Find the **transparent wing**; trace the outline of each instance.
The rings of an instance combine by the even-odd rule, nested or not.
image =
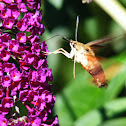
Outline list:
[[[126,36],[126,35],[119,35],[117,36],[108,36],[102,39],[89,42],[86,44],[84,45],[89,45],[89,46],[101,44],[107,42],[109,42],[113,40],[118,38],[119,39],[124,37],[125,36]]]

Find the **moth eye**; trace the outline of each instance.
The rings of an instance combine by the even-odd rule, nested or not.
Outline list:
[[[74,49],[76,46],[76,44],[73,44]]]
[[[89,49],[88,48],[85,49],[88,53]]]

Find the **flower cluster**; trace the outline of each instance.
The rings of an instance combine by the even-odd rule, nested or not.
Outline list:
[[[39,44],[40,39],[38,35],[43,35],[45,27],[41,23],[42,17],[42,13],[43,12],[39,11],[40,5],[40,0],[1,0],[0,5],[0,17],[1,21],[0,28],[0,124],[3,126],[44,126],[58,126],[58,120],[57,116],[53,117],[54,118],[49,118],[49,114],[51,114],[56,98],[51,92],[52,84],[48,85],[48,81],[52,81],[53,78],[51,74],[51,69],[46,68],[48,67],[46,57],[42,52],[43,51],[48,52],[48,48],[44,41]]]

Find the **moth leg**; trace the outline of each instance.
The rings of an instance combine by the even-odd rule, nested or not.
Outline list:
[[[45,55],[54,54],[63,53],[59,50],[59,49],[52,52],[48,52],[42,51],[44,54]]]
[[[74,51],[72,51],[69,53],[65,50],[62,48],[59,49],[65,52],[62,53],[63,54],[64,53],[65,56],[72,59],[73,55],[74,57],[74,61],[73,70],[73,75],[75,79],[75,67],[76,59],[76,55],[72,52]],[[75,55],[75,56],[74,56],[74,55]]]
[[[62,48],[59,48],[59,49],[62,53],[64,55],[68,58],[71,58],[72,60],[73,54],[72,52],[68,53],[67,51]]]
[[[60,48],[52,52],[44,52],[44,51],[42,52],[46,55],[52,54],[56,54],[60,53],[67,57],[67,58],[71,58],[72,59],[75,54],[71,49],[71,52],[69,53],[65,50],[62,48]],[[76,61],[76,57],[75,55],[74,60],[73,73],[74,79],[75,77],[75,65]]]
[[[62,48],[60,48],[52,52],[44,52],[45,55],[54,54],[56,54],[60,53],[64,55],[69,58],[70,58],[74,57],[70,54],[72,53],[69,53],[65,50]]]
[[[73,71],[73,75],[75,79],[75,66],[76,60],[76,56],[74,56],[74,60]]]

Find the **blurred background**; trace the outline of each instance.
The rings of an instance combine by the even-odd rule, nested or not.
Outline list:
[[[105,47],[99,50],[97,55],[100,62],[105,72],[108,83],[108,89],[103,88],[99,89],[92,81],[93,79],[87,71],[82,68],[81,64],[76,63],[76,78],[73,77],[73,60],[69,59],[61,54],[54,55],[54,54],[48,56],[48,62],[49,68],[52,68],[53,80],[51,83],[53,84],[53,91],[57,98],[54,110],[54,114],[58,115],[59,121],[60,126],[126,126],[126,64],[126,36],[122,39],[116,39],[111,42],[106,44]],[[42,1],[43,17],[43,23],[45,27],[45,32],[42,36],[42,40],[46,40],[53,36],[58,34],[66,36],[69,39],[75,40],[75,36],[76,18],[79,14],[78,41],[84,43],[103,38],[108,35],[122,36],[126,31],[126,27],[122,25],[126,17],[126,0],[113,0],[117,2],[112,4],[114,6],[110,6],[110,4],[101,6],[104,3],[99,4],[95,0],[88,4],[82,4],[82,0],[46,0]],[[59,36],[49,40],[47,42],[50,52],[62,47],[70,53],[70,48],[69,43],[64,40]],[[121,13],[116,13],[115,16],[118,16],[117,21],[113,18],[114,16],[110,14],[112,10],[116,11],[116,5],[118,10],[124,12],[124,16],[120,17]],[[112,9],[105,12],[104,8],[110,7]],[[121,21],[118,19],[122,19]],[[96,0],[101,1],[103,0]],[[108,1],[114,1],[110,0]]]

